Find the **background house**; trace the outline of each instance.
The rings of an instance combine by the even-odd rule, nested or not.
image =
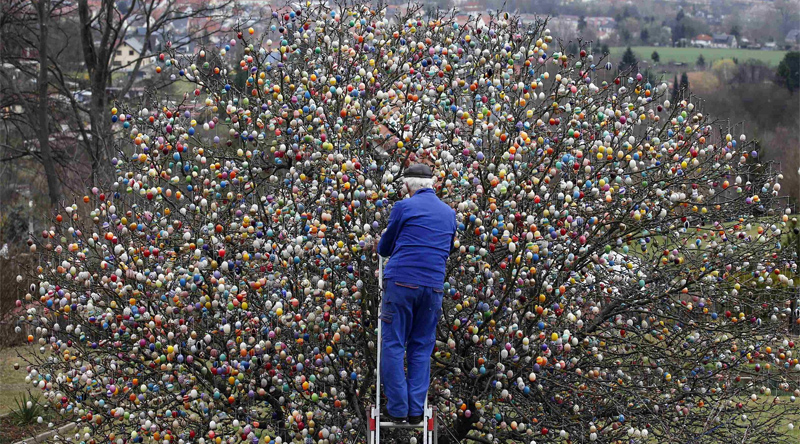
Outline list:
[[[796,48],[800,47],[800,28],[796,29],[793,29],[787,33],[785,39],[785,43],[791,48]]]
[[[700,34],[695,37],[691,40],[690,44],[695,47],[710,47],[713,41],[712,37],[706,34]]]
[[[121,67],[123,71],[131,71],[137,60],[142,56],[143,48],[143,43],[140,39],[129,38],[122,42],[115,51],[112,63],[113,67]],[[150,58],[148,57],[142,59],[141,66],[143,67],[150,64]]]
[[[737,41],[735,36],[728,34],[713,34],[713,40],[711,43],[711,47],[718,48],[738,48]]]

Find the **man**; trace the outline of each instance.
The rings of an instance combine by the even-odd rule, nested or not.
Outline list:
[[[387,400],[385,417],[392,422],[419,424],[423,418],[423,408],[430,380],[430,356],[435,344],[436,329],[441,312],[446,261],[453,247],[457,225],[455,211],[439,199],[432,188],[434,181],[430,167],[423,164],[413,164],[403,174],[403,188],[410,197],[395,203],[390,215],[388,225],[377,246],[380,256],[391,256],[385,268],[383,301],[381,309],[382,335],[382,363],[380,371]],[[404,354],[407,354],[408,372],[404,371]]]

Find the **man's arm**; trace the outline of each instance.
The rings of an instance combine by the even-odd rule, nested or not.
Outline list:
[[[400,228],[402,224],[403,208],[400,202],[396,202],[393,207],[390,214],[388,225],[384,233],[381,237],[378,244],[377,249],[379,255],[385,257],[390,256],[395,246],[395,242],[399,233]]]
[[[454,211],[454,227],[451,242],[450,254],[453,254],[456,250],[455,246],[454,244],[457,232],[457,221],[456,216]]]

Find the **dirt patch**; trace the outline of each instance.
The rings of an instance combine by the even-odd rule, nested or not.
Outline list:
[[[10,414],[0,418],[0,429],[3,433],[0,433],[0,444],[9,444],[28,438],[33,437],[48,430],[48,422],[44,421],[40,424],[36,423],[36,424],[21,426],[16,425]]]

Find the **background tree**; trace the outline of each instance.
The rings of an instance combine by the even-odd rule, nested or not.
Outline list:
[[[632,50],[630,45],[623,54],[620,64],[620,70],[623,71],[630,69],[636,69],[638,62],[635,55]]]
[[[4,44],[0,45],[0,61],[3,65],[0,75],[0,105],[11,112],[3,116],[6,137],[10,143],[4,143],[0,161],[9,162],[30,157],[35,158],[42,166],[50,208],[55,209],[62,194],[63,175],[56,171],[65,162],[64,153],[55,152],[50,139],[55,125],[51,118],[55,104],[50,94],[48,77],[52,51],[57,53],[63,49],[64,44],[57,44],[57,36],[52,30],[51,20],[62,14],[66,3],[59,1],[42,0],[37,1],[9,1],[0,5],[0,29]],[[21,112],[12,112],[15,108]]]
[[[740,27],[738,23],[734,23],[731,27],[729,33],[735,37],[736,37],[737,41],[741,40],[741,32]]]
[[[687,16],[682,9],[676,14],[676,18],[672,26],[672,43],[686,42],[696,35],[706,30],[707,29],[707,25],[697,19]]]
[[[161,75],[188,74],[201,92],[182,103],[166,103],[156,95],[109,111],[124,137],[114,165],[116,179],[65,207],[49,229],[29,241],[41,264],[20,280],[30,287],[19,303],[32,305],[19,320],[35,326],[27,340],[45,352],[30,359],[28,378],[54,406],[86,417],[81,435],[101,440],[363,442],[370,394],[374,393],[378,258],[372,251],[397,197],[397,177],[410,162],[426,161],[436,168],[437,194],[457,210],[460,234],[443,289],[446,296],[433,359],[431,400],[440,410],[442,442],[739,442],[751,440],[789,443],[787,419],[798,414],[798,404],[778,402],[775,395],[800,396],[788,328],[797,262],[780,244],[788,222],[781,205],[778,173],[742,134],[726,132],[701,112],[687,93],[681,100],[666,100],[667,84],[649,84],[642,75],[620,80],[608,66],[587,77],[577,68],[595,60],[589,55],[551,57],[553,41],[542,21],[520,29],[518,19],[501,14],[456,26],[455,14],[426,18],[418,5],[392,20],[366,4],[327,6],[310,4],[269,17],[280,38],[241,32],[233,43],[243,51],[211,50],[194,55],[165,57]],[[242,91],[232,81],[240,70],[249,73]]]
[[[673,101],[677,100],[680,94],[680,88],[678,79],[677,74],[676,74],[673,81],[671,94],[670,96]]]
[[[684,22],[685,16],[684,8],[680,8],[676,15],[675,21],[672,27],[672,39],[673,43],[677,42],[686,37],[686,26]]]
[[[793,94],[796,90],[800,89],[800,52],[796,51],[793,51],[786,54],[778,66],[777,71],[777,76],[780,82]]]
[[[654,64],[658,64],[660,61],[660,56],[658,52],[657,51],[653,51],[652,55],[651,53],[651,58],[654,63]]]
[[[719,79],[723,82],[727,82],[731,81],[739,70],[736,63],[731,59],[721,59],[713,62],[711,69]]]
[[[680,79],[680,89],[684,94],[688,92],[689,90],[689,81],[688,76],[686,72],[682,72]]]
[[[702,70],[705,68],[706,64],[705,59],[702,54],[700,54],[697,59],[696,62],[697,69],[698,68]]]

